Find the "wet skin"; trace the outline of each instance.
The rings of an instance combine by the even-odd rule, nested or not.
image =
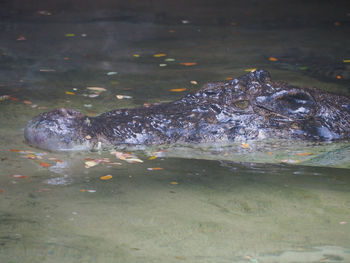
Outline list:
[[[252,140],[277,139],[310,140],[337,140],[350,138],[350,98],[310,88],[301,88],[281,82],[273,82],[268,72],[261,70],[257,70],[225,83],[217,83],[207,84],[194,94],[189,94],[177,101],[130,109],[111,110],[96,117],[88,117],[74,110],[62,108],[40,114],[28,122],[24,135],[27,142],[36,147],[51,150],[89,150],[98,148],[102,145],[115,147],[129,145],[156,145],[176,143],[209,143],[236,142]]]

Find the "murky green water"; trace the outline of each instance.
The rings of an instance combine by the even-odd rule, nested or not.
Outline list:
[[[293,67],[282,67],[267,58],[285,55],[301,57],[326,57],[335,60],[349,59],[350,39],[345,35],[349,28],[323,24],[317,26],[284,28],[277,25],[228,25],[224,26],[183,24],[167,25],[110,21],[78,22],[6,22],[0,23],[0,96],[9,95],[0,102],[0,261],[8,263],[31,262],[350,262],[350,169],[336,167],[349,167],[349,145],[344,143],[299,149],[274,145],[271,160],[267,151],[257,155],[251,150],[233,156],[231,151],[177,148],[161,154],[152,152],[158,149],[135,153],[144,163],[130,163],[117,159],[109,153],[45,153],[23,143],[23,128],[28,120],[39,113],[58,107],[71,107],[91,116],[112,109],[173,100],[185,94],[171,92],[170,89],[186,88],[190,93],[208,81],[221,81],[244,74],[247,68],[263,68],[271,71],[273,78],[302,86],[312,86],[348,94],[346,78],[338,80],[331,75],[310,75]],[[99,164],[85,169],[86,158],[98,160]],[[102,87],[107,90],[97,94],[85,87]],[[315,63],[305,59],[305,66],[318,67]],[[118,100],[115,95],[127,95],[133,98]],[[182,62],[196,62],[195,66],[183,66]],[[306,151],[314,154],[309,156],[295,155]],[[112,179],[100,180],[103,175],[112,175]],[[290,165],[301,160],[305,165]],[[151,155],[160,155],[152,160],[148,160]],[[163,53],[167,56],[153,57]]]

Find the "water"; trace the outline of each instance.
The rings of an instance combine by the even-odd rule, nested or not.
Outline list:
[[[335,79],[323,70],[309,72],[269,61],[268,57],[289,56],[305,57],[305,66],[317,68],[318,64],[307,59],[310,55],[338,62],[349,58],[349,25],[342,20],[341,26],[335,26],[332,21],[308,23],[305,19],[302,27],[290,23],[278,24],[280,17],[272,17],[265,23],[254,23],[248,19],[237,20],[227,15],[223,26],[202,19],[205,15],[195,17],[187,24],[179,19],[161,23],[146,21],[77,18],[57,16],[42,16],[35,14],[22,20],[18,18],[1,22],[0,41],[0,96],[9,95],[0,102],[0,200],[0,261],[8,263],[21,262],[281,262],[350,262],[349,173],[349,143],[284,147],[281,143],[274,145],[271,156],[243,149],[238,156],[226,148],[212,149],[174,148],[162,153],[158,147],[133,153],[144,163],[129,163],[118,159],[108,152],[96,153],[47,153],[24,144],[23,129],[28,120],[39,113],[58,107],[70,107],[92,116],[113,109],[174,100],[210,81],[221,81],[244,74],[247,68],[262,68],[271,71],[273,79],[286,81],[299,86],[311,86],[348,94],[348,79]],[[93,98],[88,96],[95,93],[85,87],[102,87],[106,89]],[[85,168],[87,160],[95,160],[96,166]],[[117,99],[116,95],[131,95],[132,99]],[[186,92],[170,92],[170,89],[187,88]],[[183,66],[180,62],[196,62],[195,66]],[[296,156],[305,152],[313,152],[312,156]],[[104,175],[112,175],[112,179],[100,180]],[[163,53],[167,56],[153,57]]]

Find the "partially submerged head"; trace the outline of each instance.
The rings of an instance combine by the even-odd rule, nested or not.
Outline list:
[[[27,123],[24,133],[25,138],[28,143],[36,147],[49,150],[57,151],[84,150],[91,149],[91,142],[85,138],[86,134],[86,127],[88,127],[89,122],[88,118],[81,113],[80,112],[69,109],[60,108],[49,112],[42,113],[35,117]]]

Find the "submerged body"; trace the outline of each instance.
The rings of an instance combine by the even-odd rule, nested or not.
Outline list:
[[[262,140],[267,138],[305,140],[337,140],[350,138],[350,98],[343,96],[337,95],[314,89],[306,89],[293,86],[286,83],[272,82],[268,72],[259,70],[225,83],[219,83],[207,84],[196,93],[187,95],[177,101],[130,109],[111,110],[96,117],[88,117],[76,111],[68,109],[58,109],[41,114],[29,121],[25,129],[25,137],[28,143],[37,147],[50,150],[87,150],[98,148],[102,145],[118,146],[133,145],[155,145],[175,143],[209,143],[234,142],[253,140]]]

